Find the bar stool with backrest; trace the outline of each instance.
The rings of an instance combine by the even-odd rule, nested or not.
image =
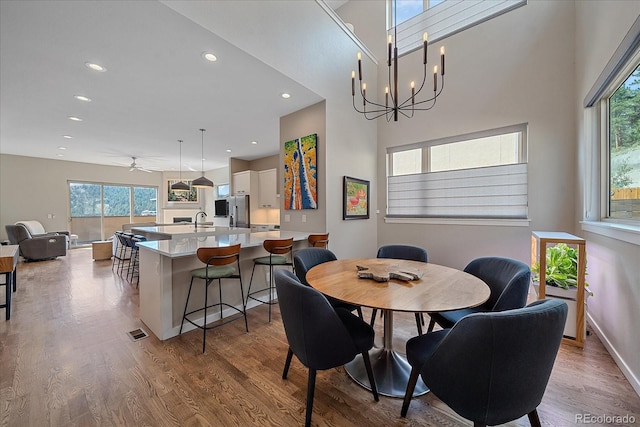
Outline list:
[[[123,274],[126,263],[127,273],[128,273],[131,260],[133,242],[131,240],[135,234],[127,232],[123,232],[118,235],[122,246],[122,250],[120,258],[119,265],[117,270],[119,275]]]
[[[205,352],[206,338],[206,331],[223,324],[223,306],[227,307],[236,311],[244,316],[246,330],[248,333],[248,326],[241,273],[239,260],[241,244],[236,245],[225,247],[202,247],[197,250],[196,254],[199,260],[207,265],[203,268],[196,269],[191,271],[191,281],[186,302],[179,334],[181,334],[185,320],[198,328],[203,329],[203,353]],[[222,279],[238,279],[240,283],[240,292],[242,303],[242,309],[227,303],[222,300]],[[196,278],[205,280],[205,296],[204,307],[187,312],[191,292],[194,281]],[[207,326],[207,309],[220,306],[220,324],[213,326]],[[219,302],[211,305],[208,304],[208,292],[209,286],[214,280],[218,280],[219,294]],[[204,310],[204,319],[202,325],[196,323],[187,317],[190,315]]]
[[[329,232],[324,234],[310,234],[308,237],[308,242],[311,247],[315,247],[326,248],[328,249],[329,236]]]
[[[287,239],[268,239],[263,242],[263,247],[270,255],[261,257],[254,259],[254,263],[248,291],[247,300],[250,298],[263,304],[269,304],[269,322],[271,322],[271,306],[276,303],[273,298],[274,283],[273,276],[274,266],[291,266],[293,271],[293,259],[292,254],[293,242],[293,238]],[[269,280],[268,287],[251,292],[251,288],[256,266],[259,265],[269,266]],[[254,296],[265,291],[269,290],[269,299],[265,300]]]
[[[122,232],[118,230],[117,229],[114,233],[113,237],[115,245],[114,252],[112,259],[112,271],[114,271],[114,267],[115,268],[119,267],[119,263],[121,262],[121,256],[122,244],[120,240],[120,236],[119,236]]]
[[[139,284],[139,248],[138,243],[147,240],[145,236],[139,235],[135,235],[130,238],[131,246],[131,254],[128,271],[128,277],[129,281],[133,282],[134,276],[136,279],[136,289]]]

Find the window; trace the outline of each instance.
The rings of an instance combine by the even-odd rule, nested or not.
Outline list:
[[[633,220],[640,220],[640,65],[636,65],[630,75],[619,85],[608,99],[608,150],[608,205],[608,217],[612,219]]]
[[[134,216],[140,216],[144,217],[147,216],[156,217],[157,211],[157,189],[154,187],[133,187]]]
[[[527,219],[528,211],[526,132],[526,124],[503,128],[388,149],[387,217],[485,218]]]
[[[216,186],[217,198],[224,198],[229,197],[230,193],[230,188],[229,184],[221,184]]]
[[[394,0],[388,0],[388,24],[389,34],[393,34],[393,26],[397,25],[397,44],[400,55],[422,47],[422,36],[424,32],[428,32],[430,44],[434,42],[495,17],[526,4],[528,0],[466,0],[462,1],[450,0],[398,0],[395,6],[397,15],[394,25],[393,11],[394,7]]]
[[[77,182],[69,182],[69,195],[71,226],[71,233],[79,235],[79,244],[104,239],[112,235],[115,230],[120,229],[123,224],[141,222],[155,221],[157,209],[157,187],[139,187],[135,186]]]

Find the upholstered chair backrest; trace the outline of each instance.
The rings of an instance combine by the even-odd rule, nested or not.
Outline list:
[[[32,238],[32,237],[27,228],[23,225],[6,225],[5,227],[9,240],[12,245],[18,244],[24,240]]]
[[[27,229],[32,236],[42,234],[46,234],[45,228],[43,226],[39,221],[33,220],[30,220],[26,221],[20,221],[16,222],[16,225],[22,225],[27,228]]]
[[[294,267],[295,273],[300,281],[307,286],[309,285],[306,279],[307,272],[315,266],[329,261],[333,261],[337,259],[334,253],[327,249],[321,248],[304,248],[296,252],[294,256]]]
[[[561,341],[567,315],[567,304],[561,300],[539,300],[523,308],[498,312],[473,313],[457,322],[426,361],[421,371],[423,381],[434,394],[460,415],[479,424],[490,425],[502,424],[521,417],[535,410],[541,401],[547,385]]]
[[[287,339],[290,347],[293,352],[304,365],[311,369],[322,370],[340,366],[352,360],[358,352],[353,340],[337,313],[322,293],[301,283],[293,273],[284,269],[278,269],[274,273],[279,305]]]
[[[482,306],[488,311],[500,311],[524,307],[526,304],[530,283],[530,268],[522,262],[514,259],[501,257],[483,257],[472,260],[465,268],[464,271],[477,277],[484,281],[489,287],[491,291],[489,299]]]

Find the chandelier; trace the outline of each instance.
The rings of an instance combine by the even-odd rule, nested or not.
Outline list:
[[[424,111],[429,110],[435,106],[437,97],[441,94],[444,87],[445,63],[445,47],[440,47],[440,67],[441,83],[438,89],[438,65],[433,66],[433,94],[426,99],[417,100],[418,96],[425,87],[427,76],[427,54],[428,36],[426,31],[423,35],[423,77],[422,82],[417,90],[414,81],[410,82],[411,95],[403,101],[399,100],[398,85],[398,59],[396,13],[396,1],[394,1],[394,36],[388,35],[388,56],[387,60],[388,70],[388,84],[385,88],[385,105],[372,101],[366,97],[366,84],[363,80],[361,57],[361,52],[357,53],[357,59],[359,86],[359,90],[362,100],[362,110],[356,106],[355,95],[355,70],[351,74],[351,79],[353,106],[356,111],[363,114],[366,119],[373,120],[385,116],[388,122],[392,119],[397,122],[399,113],[408,118],[412,118],[415,111]]]

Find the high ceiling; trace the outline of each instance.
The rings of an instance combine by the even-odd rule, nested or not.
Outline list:
[[[154,1],[0,1],[0,153],[110,165],[128,166],[134,156],[141,167],[160,170],[174,170],[178,168],[179,139],[185,140],[182,147],[182,170],[201,170],[201,128],[205,128],[204,139],[204,170],[227,166],[229,156],[249,160],[276,154],[279,146],[279,117],[321,101],[321,97],[161,3]],[[91,61],[107,68],[106,72],[95,72],[84,65]],[[213,52],[219,59],[215,62],[204,61],[202,52]],[[74,94],[91,98],[90,102],[76,100]],[[71,121],[68,116],[80,117],[82,122]],[[280,96],[285,92],[292,95],[288,100]],[[331,5],[336,7],[345,2],[339,1]]]

